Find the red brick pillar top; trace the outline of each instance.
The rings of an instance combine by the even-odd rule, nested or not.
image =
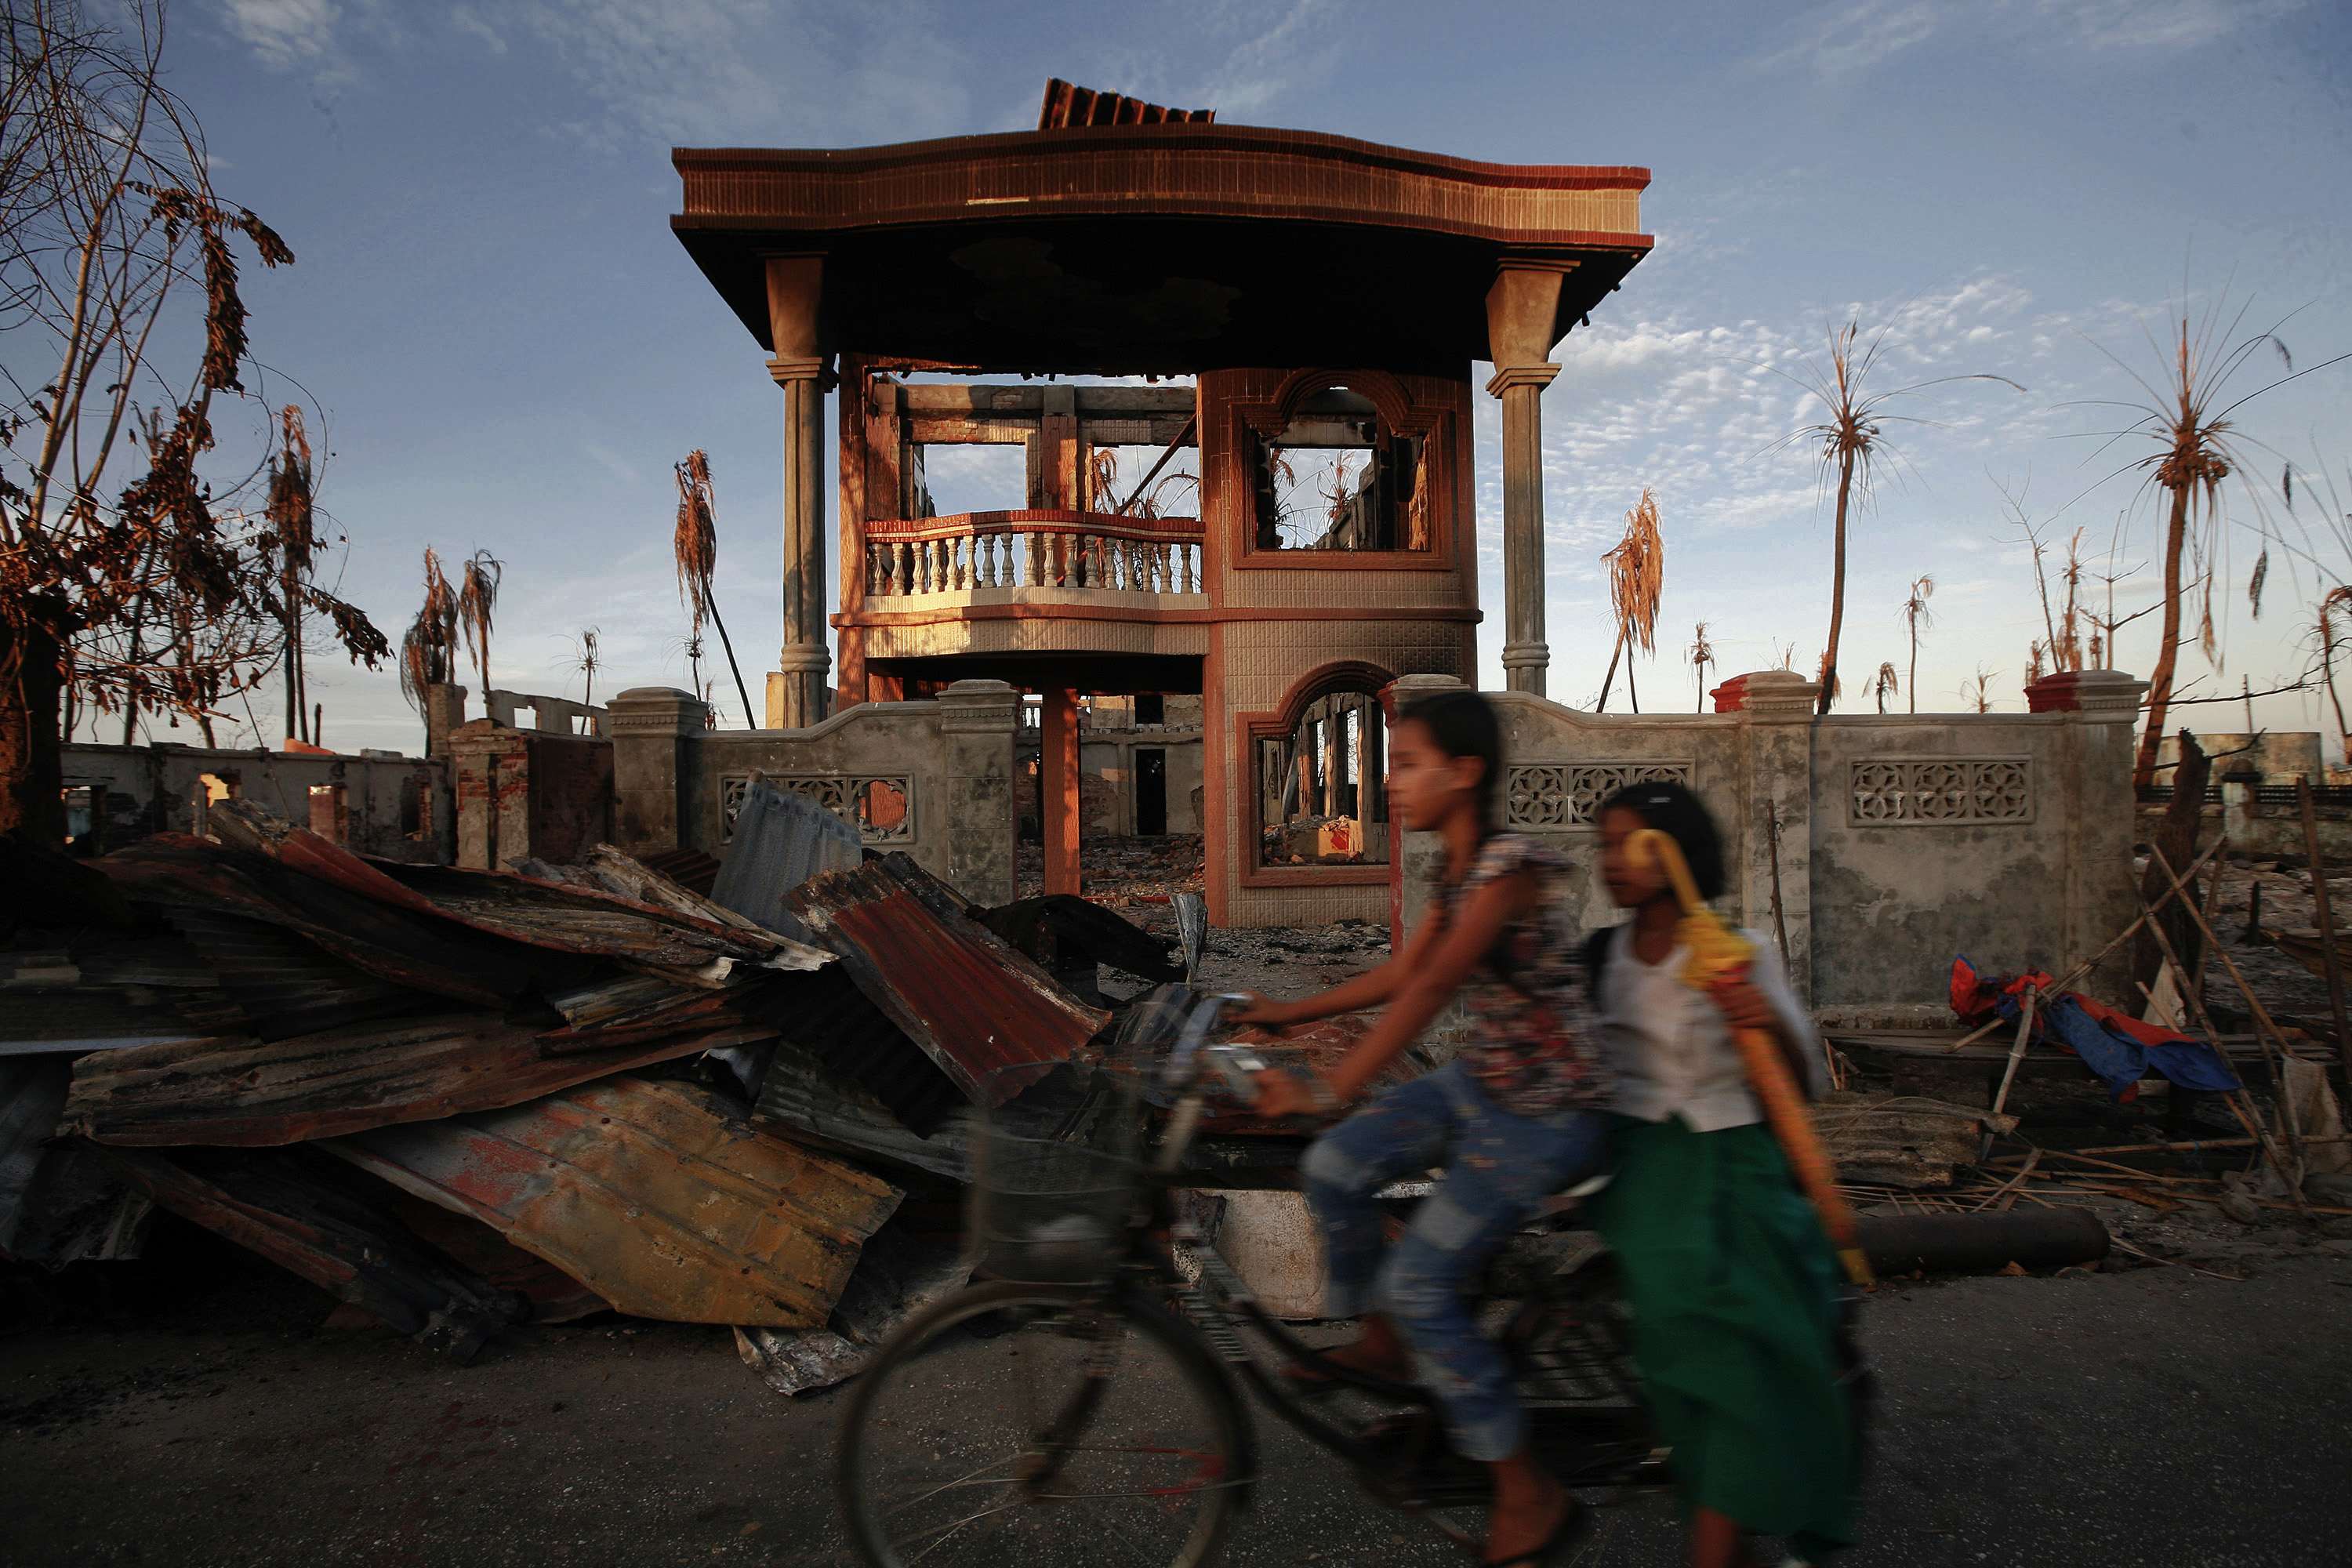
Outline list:
[[[2110,670],[2056,671],[2025,687],[2030,713],[2079,713],[2108,719],[2135,717],[2145,684],[2128,674]]]
[[[1728,679],[1710,692],[1717,713],[1772,711],[1775,715],[1809,712],[1820,687],[1792,671],[1776,669],[1747,673]]]

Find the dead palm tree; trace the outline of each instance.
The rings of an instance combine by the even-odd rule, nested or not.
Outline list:
[[[1857,351],[1858,321],[1832,334],[1828,373],[1808,364],[1801,376],[1769,366],[1824,404],[1828,418],[1795,430],[1788,439],[1817,447],[1824,483],[1832,470],[1837,475],[1831,615],[1818,712],[1830,713],[1840,685],[1835,672],[1842,633],[1849,513],[1853,503],[1869,506],[1878,458],[1899,457],[1884,432],[1887,424],[1927,422],[1886,411],[1888,404],[1934,386],[1958,381],[1994,381],[2023,392],[2022,386],[2008,378],[1985,372],[1939,376],[1879,394],[1864,388],[1883,351],[1887,334],[1884,329]]]
[[[712,588],[716,562],[715,502],[707,453],[698,447],[674,468],[679,497],[674,538],[674,554],[681,596],[688,605],[691,620],[690,639],[698,643],[706,617],[718,630],[751,726],[751,705],[730,638],[718,610]]]
[[[1990,674],[1983,666],[1979,665],[1972,683],[1965,683],[1960,692],[1964,701],[1969,703],[1974,712],[1980,715],[1990,712],[1991,707],[1989,686]]]
[[[1897,693],[1900,688],[1897,672],[1891,661],[1883,661],[1873,681],[1872,689],[1878,714],[1884,716],[1886,710],[1886,702],[1889,696]]]
[[[467,650],[474,659],[487,704],[491,685],[488,663],[493,627],[495,605],[504,566],[486,550],[478,550],[464,563],[456,608]]]
[[[1631,705],[1639,713],[1630,655],[1636,644],[1643,652],[1654,654],[1655,624],[1663,585],[1663,547],[1658,509],[1652,492],[1646,486],[1636,506],[1626,513],[1623,538],[1601,558],[1608,574],[1612,609],[1620,630],[1595,711],[1604,711],[1620,658],[1625,658]]]
[[[2179,317],[2169,349],[2158,351],[2160,367],[2153,383],[2102,346],[2101,353],[2138,383],[2148,402],[2119,405],[2136,416],[2124,429],[2108,433],[2103,446],[2117,440],[2146,441],[2153,447],[2117,471],[2141,470],[2144,487],[2159,494],[2166,513],[2161,633],[2147,700],[2147,717],[2135,769],[2135,784],[2145,788],[2152,780],[2173,694],[2181,619],[2184,556],[2207,564],[2220,551],[2222,483],[2233,473],[2250,473],[2241,436],[2231,416],[2251,400],[2292,380],[2352,357],[2345,354],[2296,373],[2275,328],[2239,338],[2245,306],[2224,323],[2219,297],[2194,328],[2185,309]],[[2221,399],[2231,380],[2265,344],[2276,353],[2289,373],[2221,405]],[[2210,593],[2216,572],[2205,565],[2199,639],[2210,660],[2217,652]],[[2261,516],[2262,491],[2248,486],[2247,492]]]
[[[287,720],[285,734],[311,742],[302,645],[302,591],[315,557],[312,455],[299,405],[288,404],[281,412],[281,452],[271,463],[265,515],[277,545],[285,637],[282,654],[286,684]]]
[[[592,626],[582,630],[572,641],[572,667],[583,674],[584,681],[583,706],[593,707],[593,689],[594,675],[601,662],[598,644],[599,629]]]
[[[1901,613],[1906,624],[1909,639],[1910,654],[1906,679],[1909,694],[1909,711],[1916,714],[1916,658],[1920,629],[1933,624],[1933,616],[1927,605],[1934,590],[1934,584],[1929,576],[1923,574],[1911,582]]]
[[[1716,655],[1707,636],[1707,623],[1699,620],[1696,626],[1694,641],[1687,651],[1687,658],[1694,668],[1698,692],[1695,711],[1703,711],[1707,689],[1706,670],[1717,662]]]
[[[431,688],[450,683],[456,674],[458,637],[457,598],[447,582],[436,552],[428,546],[424,552],[425,593],[420,609],[403,637],[400,647],[401,687],[404,697],[420,713],[425,711]]]
[[[2340,618],[2352,605],[2352,586],[2338,585],[2329,590],[2319,601],[2315,619],[2315,633],[2324,684],[2335,713],[2341,753],[2347,763],[2352,763],[2352,729],[2347,729],[2333,673],[2333,651],[2336,642],[2336,628]]]

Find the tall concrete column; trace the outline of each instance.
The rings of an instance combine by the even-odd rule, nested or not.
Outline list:
[[[826,588],[825,504],[823,486],[824,357],[819,350],[816,329],[822,283],[822,258],[801,256],[771,258],[766,266],[770,314],[776,353],[768,368],[784,395],[782,510],[783,559],[782,578],[783,639],[776,671],[769,682],[766,721],[769,728],[797,728],[817,723],[830,711],[830,656],[825,645]]]
[[[1490,356],[1496,369],[1486,391],[1502,400],[1506,639],[1502,658],[1508,689],[1544,696],[1549,655],[1544,627],[1543,452],[1538,399],[1559,368],[1546,358],[1559,336],[1558,315],[1562,280],[1574,263],[1505,260],[1486,297]]]
[[[1501,397],[1503,407],[1502,457],[1504,509],[1505,642],[1502,656],[1507,689],[1545,696],[1549,651],[1545,637],[1545,551],[1539,396],[1559,368],[1545,364],[1498,371],[1487,389]]]
[[[1046,689],[1042,705],[1040,762],[1043,804],[1044,891],[1047,894],[1081,894],[1079,746],[1077,692],[1072,688]]]

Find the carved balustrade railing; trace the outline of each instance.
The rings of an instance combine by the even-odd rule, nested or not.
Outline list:
[[[1085,588],[1139,595],[1201,593],[1201,525],[1198,520],[1034,510],[966,513],[925,519],[873,521],[866,524],[864,552],[865,591],[868,598],[1015,587]]]

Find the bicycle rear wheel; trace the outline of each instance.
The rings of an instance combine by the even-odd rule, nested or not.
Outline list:
[[[843,1419],[836,1477],[852,1541],[869,1568],[1060,1567],[1127,1563],[1141,1568],[1203,1568],[1215,1560],[1255,1469],[1246,1420],[1229,1384],[1190,1331],[1151,1303],[1080,1289],[1007,1284],[980,1287],[944,1302],[907,1325],[858,1382]]]

